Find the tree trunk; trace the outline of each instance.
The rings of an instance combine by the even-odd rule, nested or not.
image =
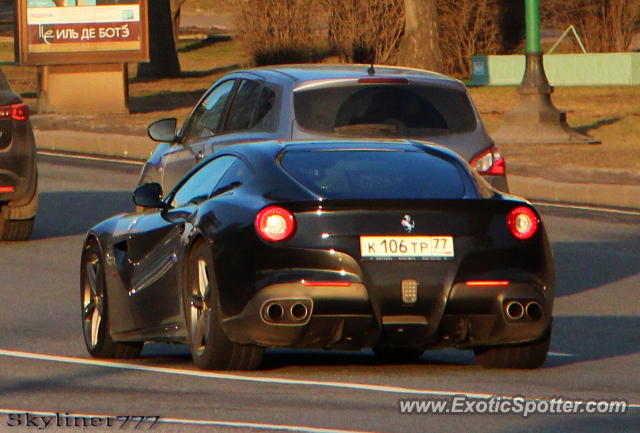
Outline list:
[[[153,0],[148,2],[150,57],[150,62],[146,63],[140,63],[138,66],[138,77],[147,78],[166,78],[179,77],[181,73],[174,35],[173,26],[173,17],[171,9],[170,0]]]
[[[420,68],[438,71],[442,71],[442,58],[439,43],[437,20],[437,13],[436,0],[404,0],[405,8],[405,30],[398,56],[398,64],[400,65]]]
[[[173,28],[174,40],[177,46],[180,24],[180,20],[181,8],[183,4],[184,4],[186,0],[170,0],[171,12],[173,23]]]

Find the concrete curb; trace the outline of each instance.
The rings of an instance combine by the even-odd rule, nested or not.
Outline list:
[[[511,193],[536,201],[556,202],[619,208],[640,209],[640,185],[560,182],[538,177],[522,176],[511,174],[509,178],[510,189]],[[132,159],[145,161],[157,145],[145,136],[138,136],[65,130],[34,130],[37,145],[39,150],[44,150]]]

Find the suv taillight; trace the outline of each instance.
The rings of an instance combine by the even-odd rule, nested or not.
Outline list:
[[[489,149],[476,157],[472,160],[471,165],[480,175],[497,175],[504,176],[506,173],[506,163],[498,148],[494,145]]]
[[[286,240],[294,234],[296,227],[296,222],[292,213],[285,209],[277,206],[268,206],[260,211],[255,218],[255,225],[257,233],[263,238],[268,241],[275,242]]]
[[[15,104],[9,106],[4,106],[0,107],[0,118],[11,118],[17,121],[25,121],[29,119],[29,109],[27,105],[23,103]]]

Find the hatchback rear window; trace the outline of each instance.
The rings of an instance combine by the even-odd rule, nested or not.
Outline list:
[[[455,89],[413,84],[407,85],[358,85],[316,88],[294,92],[294,105],[296,120],[301,127],[310,131],[349,136],[364,136],[413,137],[418,138],[470,132],[476,128],[476,121],[472,106],[465,92]]]
[[[315,150],[313,151],[289,151],[281,158],[281,164],[290,175],[314,193],[328,199],[451,199],[460,198],[466,193],[461,172],[455,164],[428,153],[417,151],[345,150]]]

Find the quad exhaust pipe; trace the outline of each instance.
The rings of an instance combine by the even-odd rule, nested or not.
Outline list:
[[[527,303],[525,310],[527,317],[535,321],[541,319],[543,315],[543,311],[542,307],[539,303],[535,301],[532,301]]]
[[[274,302],[267,305],[264,309],[264,316],[267,321],[272,322],[279,322],[283,319],[285,311],[282,305],[279,303]]]
[[[505,316],[511,320],[520,320],[526,317],[528,319],[535,321],[540,320],[543,316],[543,309],[541,304],[536,301],[521,301],[515,300],[507,303],[504,308]]]
[[[289,311],[292,318],[298,321],[303,321],[307,318],[308,314],[308,308],[302,303],[294,303],[296,304],[292,304]]]
[[[311,300],[295,300],[279,299],[267,301],[263,306],[261,313],[264,321],[271,324],[300,324],[305,322],[309,319],[311,312]]]
[[[505,313],[508,318],[512,320],[519,320],[523,318],[525,313],[525,309],[522,303],[518,301],[511,301],[506,305],[505,309]]]

